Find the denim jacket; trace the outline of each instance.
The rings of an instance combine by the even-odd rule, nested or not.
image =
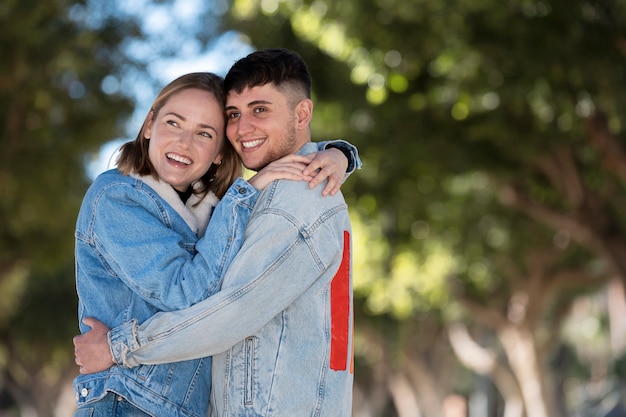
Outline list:
[[[115,169],[99,175],[86,194],[78,216],[76,230],[76,271],[79,300],[79,321],[86,317],[95,317],[112,327],[133,318],[144,320],[159,311],[186,308],[219,290],[223,271],[240,247],[244,229],[259,192],[242,179],[237,179],[217,206],[218,199],[211,192],[201,200],[192,195],[185,206],[172,187],[151,177],[136,178],[123,175]],[[210,357],[165,365],[132,368],[113,367],[107,371],[89,375],[79,375],[74,382],[75,397],[79,405],[101,399],[109,391],[122,395],[139,408],[153,415],[182,416],[205,416],[208,406],[207,391],[210,387]],[[207,228],[206,224],[214,207],[213,219]],[[80,322],[80,331],[85,332],[89,328]]]
[[[86,194],[77,220],[76,237],[76,269],[79,300],[79,322],[85,317],[97,317],[110,328],[132,319],[142,321],[159,311],[178,310],[194,304],[219,290],[223,273],[241,246],[244,230],[259,192],[242,179],[237,180],[216,207],[218,200],[212,193],[201,199],[193,195],[184,205],[172,187],[149,177],[129,177],[112,170],[98,176]],[[111,391],[123,396],[136,406],[153,415],[180,416],[202,416],[206,414],[211,383],[211,357],[155,366],[148,365],[131,368],[118,366],[97,374],[79,375],[74,382],[75,397],[79,405],[96,401]],[[349,173],[362,166],[356,148],[343,140],[318,143],[319,149],[336,146],[350,157]],[[85,332],[89,328],[80,322],[80,331]],[[204,232],[213,209],[212,221]]]
[[[320,187],[310,191],[304,182],[280,180],[272,183],[260,194],[246,230],[243,245],[224,274],[221,291],[189,308],[180,311],[159,313],[139,326],[142,319],[138,318],[111,330],[108,335],[114,360],[125,367],[183,361],[213,354],[213,376],[210,415],[220,417],[243,416],[306,416],[343,417],[351,415],[353,372],[353,318],[351,240],[351,228],[347,208],[342,195],[322,197]],[[308,143],[297,152],[303,154],[315,151],[314,144]]]

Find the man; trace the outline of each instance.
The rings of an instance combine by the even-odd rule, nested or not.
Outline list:
[[[85,368],[80,372],[91,372],[99,366],[87,365],[91,351],[97,345],[106,360],[101,370],[110,366],[109,347],[115,363],[126,366],[172,362],[213,355],[213,380],[211,402],[213,416],[351,416],[353,373],[353,318],[351,252],[351,230],[347,207],[341,194],[323,197],[321,191],[310,191],[305,182],[279,180],[267,187],[259,197],[247,228],[243,246],[226,273],[219,293],[185,310],[157,314],[141,325],[132,322],[111,330],[107,340],[106,327],[93,321],[93,330],[75,339],[78,360]],[[225,78],[228,95],[226,109],[228,120],[227,135],[246,167],[256,170],[289,153],[307,154],[317,149],[311,141],[310,123],[314,106],[310,98],[311,79],[306,65],[296,53],[283,49],[269,49],[253,53],[235,63]]]

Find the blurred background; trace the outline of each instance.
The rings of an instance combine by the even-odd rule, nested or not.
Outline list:
[[[77,331],[73,254],[74,223],[83,194],[94,176],[111,165],[111,155],[119,144],[134,137],[157,91],[175,76],[194,71],[213,71],[224,75],[235,60],[258,48],[281,46],[297,50],[308,63],[314,78],[315,119],[312,127],[315,140],[345,138],[359,147],[364,165],[342,188],[350,205],[354,231],[354,288],[357,308],[354,417],[626,417],[626,308],[624,289],[626,275],[626,0],[189,0],[46,0],[1,0],[0,15],[0,416],[69,417],[75,408],[70,384],[76,375],[71,338]]]

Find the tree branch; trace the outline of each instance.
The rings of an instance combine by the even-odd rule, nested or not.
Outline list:
[[[589,142],[601,155],[604,167],[618,178],[622,184],[626,185],[626,153],[620,143],[620,139],[610,132],[606,115],[600,111],[596,111],[594,115],[588,118],[585,123],[587,134],[586,136]]]

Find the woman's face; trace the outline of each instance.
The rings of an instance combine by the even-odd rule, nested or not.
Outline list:
[[[221,150],[224,139],[224,110],[212,93],[198,89],[187,89],[173,95],[159,111],[154,118],[151,113],[143,136],[149,140],[149,158],[161,180],[170,184],[179,191],[186,191],[191,184],[199,179],[206,173],[213,163],[219,163],[221,159]]]

